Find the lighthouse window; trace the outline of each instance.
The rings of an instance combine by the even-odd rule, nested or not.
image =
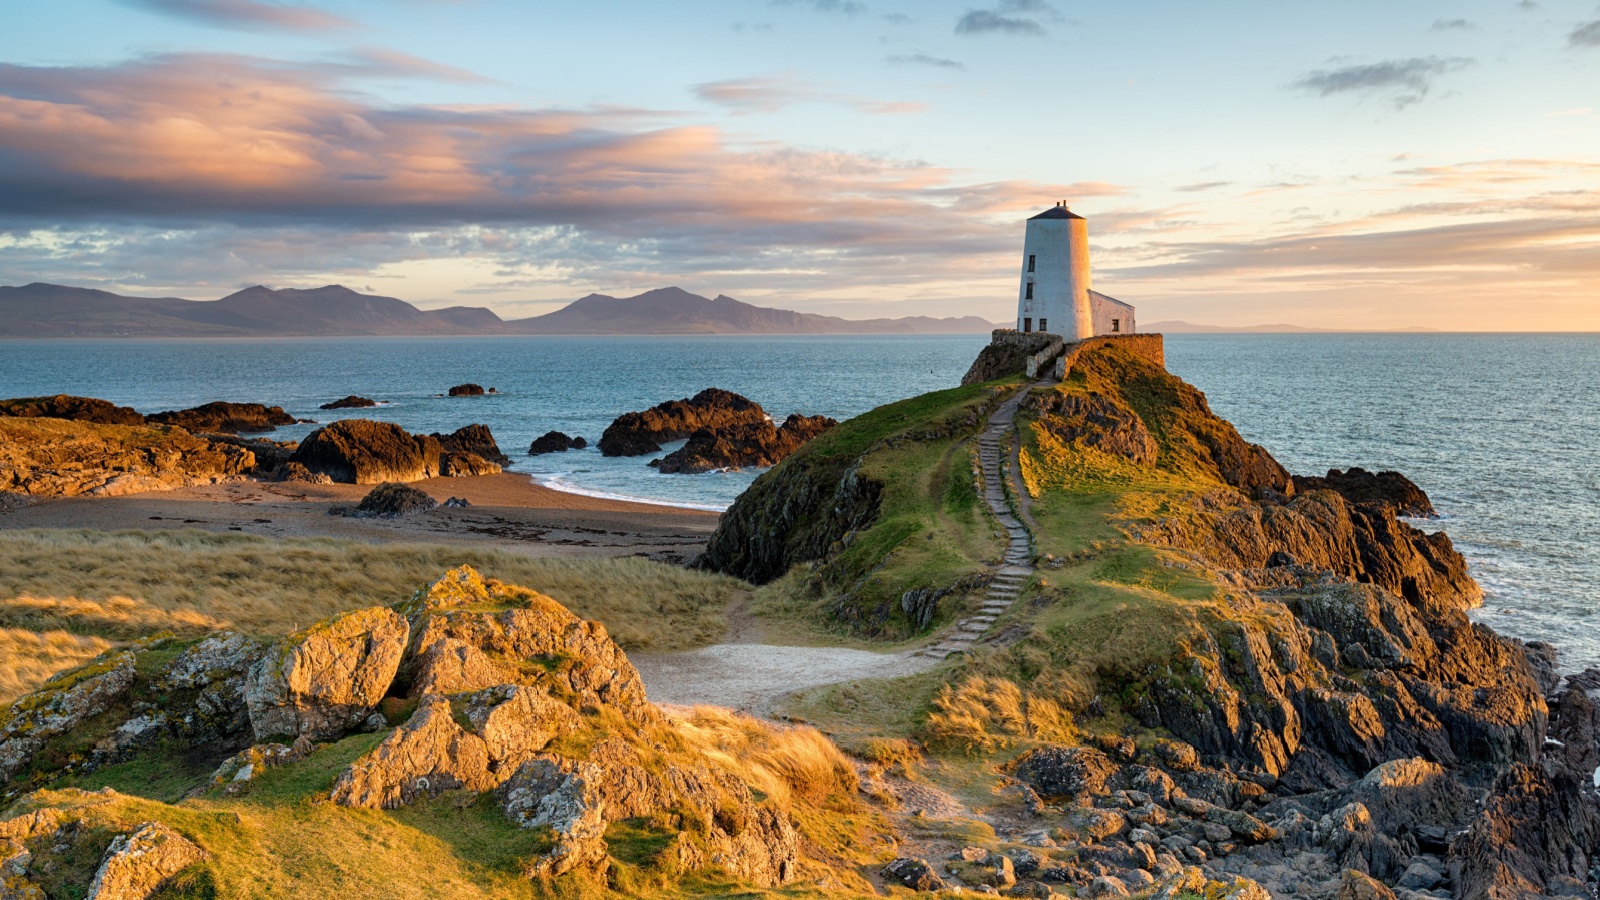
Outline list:
[[[1033,299],[1034,295],[1034,283],[1030,281],[1026,283],[1025,292],[1025,299]]]
[[[1113,318],[1111,321],[1111,332],[1115,333],[1120,332],[1120,319]]]
[[[1036,255],[1029,255],[1028,260],[1027,271],[1031,273],[1035,271]]]
[[[1047,322],[1047,318],[1039,318],[1039,332],[1048,332]]]

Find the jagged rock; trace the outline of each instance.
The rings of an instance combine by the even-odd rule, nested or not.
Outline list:
[[[323,473],[339,483],[374,484],[385,482],[411,482],[440,475],[442,449],[437,439],[430,436],[410,434],[398,425],[361,419],[335,421],[314,431],[301,442],[293,458],[312,472]]]
[[[503,470],[498,463],[491,462],[474,453],[450,452],[442,455],[440,475],[444,477],[461,477],[498,474]]]
[[[804,416],[792,414],[777,428],[769,421],[735,423],[717,428],[701,428],[692,434],[685,446],[652,463],[664,473],[692,474],[748,467],[769,467],[775,465],[808,441],[837,424],[836,420],[823,416]]]
[[[661,444],[688,438],[702,428],[720,430],[735,425],[767,422],[767,416],[759,405],[739,395],[721,389],[709,388],[690,398],[665,402],[645,411],[625,413],[606,428],[597,445],[604,456],[635,456],[661,451]]]
[[[312,472],[302,464],[296,461],[290,460],[279,467],[275,470],[272,480],[287,483],[328,484],[333,484],[333,479],[325,474]]]
[[[156,822],[148,822],[139,826],[132,834],[119,836],[113,839],[88,889],[87,900],[146,900],[167,880],[189,866],[201,861],[206,856],[199,847],[166,825]]]
[[[130,407],[120,407],[101,399],[62,395],[43,397],[19,398],[0,400],[0,416],[31,418],[42,417],[114,425],[145,425],[145,417]]]
[[[1436,518],[1437,514],[1426,492],[1399,472],[1383,471],[1375,474],[1359,467],[1353,467],[1346,471],[1331,468],[1325,477],[1313,477],[1293,476],[1297,493],[1326,489],[1336,492],[1352,504],[1376,503],[1389,505],[1398,515],[1419,518]]]
[[[275,735],[305,735],[315,740],[336,737],[359,724],[372,713],[392,682],[407,644],[409,632],[406,621],[390,609],[371,608],[345,614],[280,640],[251,671],[245,694],[251,725],[258,742]]]
[[[448,396],[452,397],[469,396],[481,396],[485,395],[485,391],[482,386],[474,383],[466,383],[451,387],[448,391]]]
[[[1587,880],[1590,862],[1589,849],[1595,847],[1600,833],[1600,819],[1594,800],[1564,771],[1552,777],[1539,767],[1519,763],[1511,765],[1494,784],[1469,832],[1452,844],[1449,863],[1457,897],[1466,900],[1488,900],[1541,894],[1568,879]]]
[[[1122,814],[1114,810],[1089,807],[1079,807],[1069,811],[1067,815],[1067,824],[1082,836],[1083,840],[1090,843],[1103,840],[1121,833],[1127,828],[1127,820]]]
[[[1064,798],[1072,802],[1087,805],[1094,795],[1105,793],[1108,782],[1119,770],[1101,751],[1086,747],[1045,747],[1028,751],[1011,766],[1011,773],[1034,789],[1042,797],[1048,799]]]
[[[343,515],[354,518],[397,518],[429,511],[439,506],[438,502],[425,492],[402,484],[392,483],[382,483],[367,493],[355,509],[336,507]]]
[[[484,739],[466,730],[453,719],[450,699],[436,695],[426,697],[407,723],[390,734],[375,750],[353,763],[338,778],[330,796],[339,805],[389,810],[409,803],[419,795],[435,795],[445,790],[462,789],[478,792],[494,789],[498,782],[490,770],[490,755]]]
[[[94,424],[49,418],[0,417],[0,493],[39,497],[67,497],[87,494],[110,497],[241,478],[257,465],[255,454],[242,448],[217,444],[175,428]]]
[[[522,828],[549,828],[555,839],[555,845],[536,862],[529,873],[538,876],[557,876],[579,869],[594,869],[604,862],[606,852],[603,837],[607,825],[604,801],[599,797],[598,782],[604,776],[597,768],[583,769],[571,764],[564,766],[555,759],[535,759],[521,765],[501,790],[502,806],[508,818]]]
[[[1342,872],[1340,888],[1334,900],[1395,900],[1395,894],[1384,884],[1359,870],[1347,868]]]
[[[638,672],[599,623],[581,620],[556,601],[535,592],[485,582],[470,566],[452,570],[403,608],[414,623],[410,695],[451,694],[508,684],[544,686],[558,699],[574,698],[580,706],[610,705],[630,715],[652,716]],[[548,666],[528,665],[542,661]]]
[[[1025,404],[1037,416],[1042,427],[1065,443],[1078,445],[1125,458],[1142,466],[1155,463],[1159,447],[1146,426],[1136,413],[1101,395],[1087,396],[1057,392],[1039,392],[1030,395]]]
[[[136,677],[136,654],[126,651],[110,651],[83,666],[56,676],[32,693],[12,703],[0,716],[0,784],[9,781],[26,767],[51,738],[70,731],[89,719],[104,712],[128,693]]]
[[[581,436],[571,437],[562,432],[556,431],[549,431],[531,443],[528,451],[528,455],[538,455],[556,452],[564,452],[575,449],[585,449],[589,443]]]
[[[1126,885],[1121,879],[1107,875],[1095,876],[1085,887],[1080,889],[1078,896],[1090,898],[1111,897],[1127,897],[1130,893]]]
[[[450,434],[434,433],[430,435],[439,442],[441,449],[445,454],[474,455],[497,466],[509,464],[511,460],[499,448],[488,426],[480,424],[471,424],[458,429]]]
[[[373,400],[355,395],[348,395],[347,397],[324,404],[318,407],[323,410],[331,410],[374,407],[378,404]]]
[[[900,857],[892,861],[883,868],[882,873],[884,877],[912,890],[925,892],[940,891],[946,889],[946,883],[925,859],[906,857]]]
[[[271,431],[282,425],[294,424],[296,419],[277,406],[270,407],[256,403],[237,403],[218,401],[188,409],[155,413],[146,417],[147,423],[165,425],[182,428],[192,433],[211,432],[234,433],[250,433]]]

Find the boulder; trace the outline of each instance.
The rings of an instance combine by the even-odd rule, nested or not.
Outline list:
[[[884,878],[916,891],[932,892],[945,890],[946,884],[926,860],[909,857],[898,857],[883,868],[881,873]]]
[[[305,735],[314,740],[337,738],[370,716],[394,679],[407,643],[409,629],[405,619],[390,609],[373,608],[354,611],[318,624],[279,641],[251,671],[245,695],[250,721],[257,742],[276,735]]]
[[[665,402],[645,411],[624,413],[606,428],[597,445],[604,456],[635,456],[658,452],[662,444],[686,439],[702,428],[716,430],[739,424],[754,424],[768,421],[766,414],[759,405],[739,395],[721,389],[709,388],[690,398]]]
[[[497,783],[490,771],[490,758],[486,742],[454,721],[450,700],[439,695],[427,696],[406,724],[392,732],[377,748],[356,761],[339,776],[329,797],[339,805],[377,809],[392,809],[409,803],[417,797],[459,788],[477,792],[493,789]]]
[[[454,397],[467,396],[482,396],[486,393],[481,385],[473,383],[466,383],[451,387],[448,391],[448,396]]]
[[[0,400],[0,416],[31,418],[43,417],[102,424],[123,425],[145,425],[145,417],[130,407],[120,407],[101,399],[62,395],[44,397],[20,398]]]
[[[335,506],[330,512],[338,511],[343,515],[355,518],[398,518],[431,510],[439,506],[438,502],[425,492],[402,484],[386,482],[377,486],[365,495],[358,506],[353,510]]]
[[[1090,803],[1093,797],[1107,792],[1107,783],[1119,770],[1100,750],[1089,747],[1044,747],[1028,751],[1011,764],[1011,773],[1024,782],[1045,799],[1065,799],[1071,802],[1086,805]]]
[[[323,404],[319,408],[323,410],[331,410],[374,407],[378,404],[373,400],[355,395],[350,395],[344,398]]]
[[[204,859],[206,855],[199,847],[166,825],[156,822],[148,822],[139,826],[132,834],[119,836],[113,839],[88,889],[85,900],[145,900],[155,894],[164,882],[184,869]]]
[[[398,425],[361,419],[335,421],[314,431],[301,442],[292,459],[311,471],[327,475],[337,483],[378,484],[384,482],[410,482],[438,476],[440,472],[442,448],[438,440],[431,436],[410,434]]]
[[[654,716],[637,671],[599,623],[582,620],[553,599],[533,591],[485,581],[470,566],[452,570],[402,608],[413,621],[409,696],[462,693],[512,683],[546,688],[552,696],[584,706],[610,706],[641,720]]]
[[[333,484],[333,480],[328,475],[320,473],[314,473],[301,463],[291,460],[276,469],[272,477],[273,481],[284,483]]]
[[[589,444],[582,436],[571,437],[562,432],[556,431],[551,431],[532,441],[528,451],[528,455],[537,455],[555,452],[564,452],[569,450],[586,448]]]
[[[501,465],[487,460],[475,453],[455,452],[446,452],[441,457],[440,475],[444,477],[463,477],[499,474],[502,470]]]
[[[0,716],[0,784],[9,781],[30,764],[51,738],[70,732],[88,720],[105,712],[113,705],[126,697],[136,678],[136,655],[130,651],[110,651],[76,669],[57,675],[34,692],[12,703]]]
[[[1395,900],[1395,894],[1387,886],[1363,872],[1347,867],[1342,873],[1340,887],[1334,900]]]
[[[255,454],[245,448],[217,444],[175,428],[99,424],[38,417],[0,417],[0,492],[34,497],[117,496],[241,478],[257,465]]]
[[[430,435],[439,442],[442,452],[449,454],[472,454],[499,465],[509,464],[511,460],[499,448],[488,426],[480,424],[471,424],[458,429],[450,434],[435,433]]]
[[[145,418],[148,423],[180,427],[192,433],[211,432],[234,433],[271,432],[280,426],[294,424],[296,419],[277,406],[270,407],[256,403],[237,403],[218,401],[189,409],[155,413]]]
[[[694,474],[747,467],[768,467],[775,465],[809,440],[837,424],[836,420],[823,416],[807,417],[792,413],[781,426],[776,427],[769,421],[737,423],[719,428],[701,428],[692,434],[685,446],[652,463],[664,473]]]

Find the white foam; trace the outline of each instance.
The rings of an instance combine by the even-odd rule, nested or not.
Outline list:
[[[669,501],[656,498],[647,498],[581,487],[566,481],[561,473],[555,474],[535,474],[531,476],[535,482],[550,489],[577,495],[595,498],[630,502],[668,507],[718,512],[724,511],[729,507],[725,505]]]

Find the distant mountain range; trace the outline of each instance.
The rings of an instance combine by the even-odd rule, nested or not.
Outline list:
[[[396,298],[362,294],[337,284],[309,290],[250,287],[216,301],[129,297],[94,289],[35,283],[19,287],[0,287],[0,337],[155,337],[532,335],[675,334],[928,334],[985,333],[996,326],[982,317],[934,318],[921,316],[856,320],[754,306],[722,295],[710,300],[677,288],[657,289],[627,299],[591,294],[547,315],[507,321],[486,308],[465,306],[425,311]]]
[[[1342,329],[1317,328],[1285,324],[1269,324],[1249,326],[1218,326],[1190,323],[1178,319],[1141,324],[1141,330],[1149,333],[1178,334],[1266,333],[1277,334],[1310,333],[1349,333]],[[1385,332],[1433,332],[1439,329],[1415,326],[1395,329],[1370,329],[1364,331]]]

